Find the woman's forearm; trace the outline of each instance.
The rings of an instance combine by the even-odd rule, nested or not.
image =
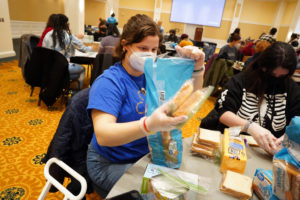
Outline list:
[[[94,111],[93,109],[92,114],[94,129],[97,141],[99,145],[108,146],[117,146],[126,144],[138,139],[145,137],[145,134],[140,127],[139,121],[135,121],[123,123],[117,123],[114,116],[108,114],[104,114],[99,111]],[[100,112],[101,114],[98,113]]]
[[[194,72],[192,76],[192,77],[194,80],[194,91],[198,89],[202,89],[203,85],[204,73],[205,70],[203,68],[203,71],[199,72]]]
[[[225,125],[229,127],[237,126],[241,126],[244,127],[246,125],[248,121],[238,116],[232,112],[230,111],[225,111],[227,112],[223,113],[219,119],[220,122]]]

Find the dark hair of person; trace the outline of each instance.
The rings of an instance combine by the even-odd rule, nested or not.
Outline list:
[[[263,99],[266,90],[270,85],[275,83],[268,83],[268,77],[272,74],[273,70],[280,66],[281,67],[289,70],[288,75],[283,79],[284,87],[288,87],[288,82],[290,78],[296,69],[297,61],[296,53],[295,52],[291,45],[283,42],[276,42],[268,47],[251,63],[249,65],[245,70],[245,79],[246,87],[247,91],[255,94],[259,99],[259,106]]]
[[[240,28],[236,28],[233,33],[240,34]]]
[[[189,37],[187,33],[186,35],[185,33],[181,35],[180,39],[182,40]]]
[[[241,40],[241,38],[239,34],[233,33],[230,35],[230,39],[229,40],[230,42],[237,41]]]
[[[54,27],[54,25],[57,14],[51,14],[48,19],[46,26],[46,28],[50,27]]]
[[[298,34],[294,33],[292,33],[291,38],[291,40],[293,40],[297,38],[298,36]]]
[[[107,21],[105,19],[99,18],[99,23],[98,27],[103,26],[101,25],[106,25]]]
[[[53,41],[53,45],[55,48],[56,44],[56,39],[58,39],[59,44],[62,49],[65,49],[66,45],[64,42],[64,31],[66,31],[69,35],[71,34],[70,31],[68,21],[68,17],[63,14],[57,14],[55,22],[53,28],[54,28],[53,31],[52,37]]]
[[[171,33],[175,35],[176,35],[176,30],[174,29],[170,29],[169,31],[170,35]]]
[[[270,31],[269,34],[271,35],[275,35],[277,31],[277,28],[273,27]]]
[[[113,13],[112,12],[111,17],[115,17],[115,14]]]
[[[125,25],[124,25],[122,33],[120,37],[120,39],[116,45],[114,53],[115,55],[116,56],[122,59],[125,57],[126,51],[123,50],[122,40],[126,40],[126,45],[128,45],[141,42],[145,37],[150,36],[158,36],[159,38],[159,46],[161,43],[163,38],[159,28],[157,24],[149,17],[146,15],[138,14],[136,15],[131,17]]]

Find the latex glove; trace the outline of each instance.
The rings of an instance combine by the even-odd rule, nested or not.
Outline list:
[[[200,70],[204,65],[204,60],[205,56],[204,52],[197,47],[193,46],[187,46],[183,47],[183,48],[177,45],[175,48],[179,56],[189,58],[195,60],[195,65],[194,70]]]
[[[147,116],[145,123],[150,132],[165,131],[169,131],[175,129],[177,124],[184,122],[187,120],[187,116],[184,115],[176,117],[172,117],[167,115],[170,102],[167,102],[165,103],[154,111],[148,118]]]
[[[252,123],[248,129],[248,133],[253,136],[253,137],[259,145],[261,147],[266,151],[271,154],[273,155],[279,150],[277,150],[278,148],[275,142],[276,142],[277,138],[273,136],[273,134],[268,130],[260,126],[256,123]]]

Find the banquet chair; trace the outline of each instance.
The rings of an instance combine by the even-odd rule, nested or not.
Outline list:
[[[94,61],[93,66],[91,73],[90,85],[92,85],[92,84],[97,77],[103,73],[105,69],[107,69],[114,64],[121,60],[117,57],[115,57],[111,54],[104,54],[100,53],[102,54],[97,54],[97,55]]]
[[[46,48],[41,47],[37,47],[33,49],[33,51],[30,60],[26,64],[24,69],[25,71],[25,82],[31,86],[31,96],[35,87],[40,87],[39,100],[38,105],[40,105],[41,100],[48,106],[52,106],[60,96],[67,97],[70,89],[70,82],[76,82],[79,90],[80,85],[78,80],[81,72],[79,72],[77,77],[70,79],[68,67],[68,62],[66,58],[60,53],[54,50]]]

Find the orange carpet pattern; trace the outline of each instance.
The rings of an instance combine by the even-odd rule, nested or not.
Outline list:
[[[54,134],[60,118],[64,110],[58,102],[50,110],[41,102],[41,106],[37,106],[39,90],[37,87],[30,98],[30,87],[25,82],[22,76],[21,70],[18,66],[17,60],[12,62],[0,63],[0,153],[1,157],[0,162],[0,200],[18,200],[37,199],[42,190],[45,185],[46,181],[44,177],[44,165],[41,161]],[[201,120],[214,106],[214,99],[208,99],[199,112],[183,127],[183,137],[189,137],[196,132]],[[48,194],[46,199],[54,200],[55,199],[63,199],[63,194],[59,192]],[[94,193],[87,196],[87,199],[101,199]],[[89,83],[87,79],[85,84]]]

